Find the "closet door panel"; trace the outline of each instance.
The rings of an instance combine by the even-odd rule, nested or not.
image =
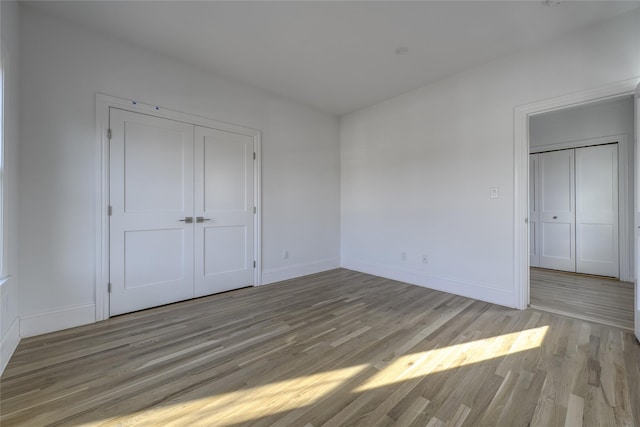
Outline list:
[[[196,297],[254,285],[254,164],[254,141],[253,137],[226,131],[196,126],[195,131],[195,148],[196,154],[195,177],[195,212],[196,217],[195,232],[195,289]]]
[[[112,208],[110,219],[110,316],[192,298],[194,297],[193,276],[193,225],[185,219],[193,215],[193,126],[162,118],[111,108],[110,113],[110,126],[112,133],[110,144],[110,204]]]
[[[617,277],[619,276],[618,187],[618,158],[617,145],[611,144],[576,149],[575,159],[576,165],[576,225],[577,271],[581,273]]]
[[[564,150],[539,154],[539,196],[538,204],[540,249],[539,254],[539,267],[575,272],[575,188],[574,175],[575,155],[574,150]]]

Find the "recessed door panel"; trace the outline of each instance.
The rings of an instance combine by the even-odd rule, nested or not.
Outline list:
[[[195,138],[196,161],[195,170],[195,214],[202,221],[196,223],[195,283],[196,295],[201,296],[254,284],[254,173],[254,137],[246,135],[203,127],[195,127]]]
[[[576,263],[578,272],[598,275],[619,277],[619,241],[618,218],[618,159],[617,144],[601,145],[576,149],[575,159],[576,167],[576,237],[577,258]]]
[[[575,156],[574,149],[539,154],[539,187],[538,191],[539,199],[538,210],[540,234],[539,238],[540,244],[539,267],[575,272],[575,205],[574,162]]]
[[[583,223],[577,225],[577,233],[580,237],[581,241],[578,247],[578,259],[583,262],[612,263],[617,261],[616,257],[617,249],[617,231],[612,224],[587,224]],[[597,274],[592,272],[582,271],[578,268],[578,272]]]
[[[168,129],[158,126],[152,126],[148,124],[130,121],[124,123],[124,154],[125,168],[124,172],[125,204],[125,212],[184,212],[185,190],[185,143],[180,129]]]
[[[203,141],[204,206],[204,211],[210,212],[221,211],[247,211],[247,167],[251,167],[247,162],[247,151],[253,152],[253,144],[249,145],[223,134],[218,139],[214,136],[204,136]]]
[[[187,124],[118,109],[110,108],[110,125],[112,136],[110,143],[110,204],[113,212],[110,218],[110,315],[120,314],[191,298],[194,294],[193,265],[193,246],[194,226],[184,219],[193,216],[193,126]]]
[[[542,234],[541,238],[545,243],[541,255],[545,258],[551,258],[559,260],[571,260],[572,256],[572,248],[571,241],[566,236],[573,237],[572,224],[548,222],[542,224]]]
[[[228,227],[207,227],[203,228],[204,236],[204,276],[209,277],[225,273],[230,273],[247,270],[248,265],[247,252],[245,247],[246,237],[246,226],[230,226]]]
[[[574,154],[572,149],[554,152],[540,154],[541,170],[541,207],[543,212],[556,214],[560,213],[567,214],[573,214],[573,170]]]
[[[124,288],[128,289],[173,282],[183,279],[187,270],[193,267],[185,264],[185,229],[144,230],[126,231],[124,248],[125,254],[125,277]]]

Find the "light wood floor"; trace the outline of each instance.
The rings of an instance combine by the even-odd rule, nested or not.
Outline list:
[[[531,268],[530,273],[530,302],[532,307],[550,311],[600,323],[624,328],[632,331],[634,327],[633,307],[634,295],[634,284],[608,278],[561,272],[559,271]]]
[[[207,426],[389,426],[589,426],[640,425],[640,347],[630,333],[620,329],[530,309],[520,311],[341,269],[278,284],[241,290],[110,319],[101,323],[23,340],[1,379],[1,426],[84,425]]]

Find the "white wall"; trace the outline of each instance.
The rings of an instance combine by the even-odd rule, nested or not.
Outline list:
[[[632,96],[627,96],[621,99],[565,109],[537,115],[532,117],[529,122],[530,140],[530,146],[534,147],[593,138],[624,134],[632,141],[634,130],[634,101]],[[633,158],[631,152],[629,158]]]
[[[0,276],[5,274],[12,276],[0,286],[0,374],[2,373],[11,355],[19,342],[19,329],[18,306],[19,291],[18,286],[18,243],[17,239],[18,221],[18,168],[18,111],[19,107],[18,96],[18,6],[15,1],[1,1],[0,6],[1,26],[0,39],[4,78],[5,113],[4,120],[4,159],[3,182],[3,243],[5,270]]]
[[[632,12],[541,46],[492,62],[346,116],[341,122],[341,249],[343,266],[509,306],[516,306],[514,283],[514,107],[627,79],[640,75],[640,11]],[[500,199],[490,199],[489,187],[500,187]],[[428,264],[422,264],[421,254],[428,254]],[[400,258],[403,250],[407,255],[406,262]]]
[[[262,130],[263,278],[267,282],[332,268],[339,265],[339,122],[337,118],[275,97],[250,87],[234,83],[205,71],[42,15],[22,3],[20,27],[21,52],[20,223],[21,330],[25,336],[93,321],[94,287],[94,249],[96,245],[94,236],[96,188],[95,96],[97,92],[147,103]],[[282,260],[282,249],[289,249],[289,261]]]

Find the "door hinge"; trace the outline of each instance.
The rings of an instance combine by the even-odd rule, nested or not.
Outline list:
[[[113,130],[109,129],[107,131],[107,139],[110,140],[112,139],[112,131]]]
[[[253,268],[256,268],[256,262],[254,259],[253,264]]]
[[[254,206],[253,211],[254,214],[258,213],[257,212],[257,207]]]
[[[108,293],[111,293],[112,287],[111,283],[109,281],[108,286]]]
[[[108,207],[108,216],[112,216],[112,207],[110,204]]]
[[[254,151],[253,155],[253,159],[256,160],[256,154]]]

